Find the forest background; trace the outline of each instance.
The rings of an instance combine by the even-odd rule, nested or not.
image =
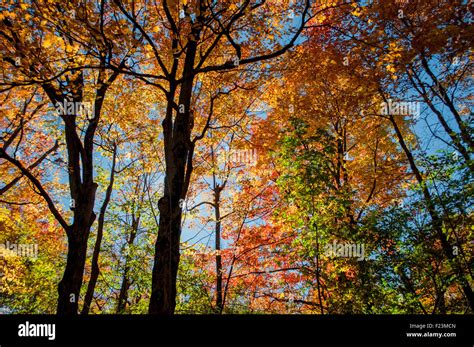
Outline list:
[[[472,9],[471,1],[436,0],[404,1],[159,0],[67,0],[4,0],[0,5],[0,305],[1,313],[118,314],[228,313],[387,314],[472,313],[474,306],[472,267],[473,255]]]

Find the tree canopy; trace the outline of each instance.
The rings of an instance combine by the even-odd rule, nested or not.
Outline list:
[[[473,177],[472,2],[457,0],[418,1],[266,0],[71,0],[60,2],[45,0],[3,1],[0,8],[0,313],[117,314],[231,313],[392,314],[472,313],[474,306],[472,267],[473,257]]]

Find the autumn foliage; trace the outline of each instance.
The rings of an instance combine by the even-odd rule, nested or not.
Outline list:
[[[252,313],[279,314],[472,313],[474,304],[472,269],[473,253],[473,225],[472,6],[468,1],[391,1],[166,0],[36,1],[20,0],[0,4],[0,313],[116,314],[199,314]]]

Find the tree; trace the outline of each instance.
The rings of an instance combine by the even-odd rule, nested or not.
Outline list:
[[[103,25],[105,18],[103,1],[98,7],[90,6],[82,6],[77,9],[70,6],[62,7],[46,3],[28,5],[12,3],[8,4],[8,10],[3,16],[0,30],[2,49],[5,57],[2,62],[2,84],[4,92],[23,85],[35,85],[41,87],[43,93],[56,108],[64,124],[70,197],[73,219],[72,223],[68,223],[43,185],[27,167],[6,152],[4,147],[0,152],[0,157],[8,161],[30,180],[46,202],[51,212],[64,230],[68,239],[68,255],[63,278],[58,286],[58,314],[77,314],[78,305],[86,258],[87,244],[91,227],[95,220],[94,204],[97,187],[93,177],[94,161],[94,137],[100,120],[102,108],[107,90],[117,77],[119,73],[106,70],[107,61],[111,58],[112,48],[103,34]],[[82,32],[80,37],[74,36],[71,29],[78,28],[82,22],[89,23],[88,13],[96,17],[96,28],[89,26],[87,32]],[[87,74],[82,68],[88,63],[97,64],[93,73]],[[53,61],[51,55],[59,56],[59,60]],[[87,52],[83,57],[81,49]],[[89,108],[86,100],[91,100]],[[89,47],[89,42],[96,43]]]
[[[251,64],[258,64],[281,55],[293,47],[309,18],[310,0],[289,8],[278,1],[272,3],[247,1],[242,2],[210,3],[206,1],[196,1],[181,3],[173,1],[164,1],[152,16],[148,17],[145,10],[153,2],[145,2],[128,7],[118,0],[113,3],[118,7],[133,28],[143,36],[153,55],[153,62],[158,72],[146,79],[165,93],[167,102],[165,115],[162,124],[163,129],[166,170],[164,182],[164,195],[159,202],[160,224],[156,245],[149,313],[156,314],[172,314],[175,308],[176,280],[179,262],[179,243],[181,232],[182,211],[178,201],[186,197],[193,167],[192,159],[196,142],[200,140],[207,129],[198,130],[198,135],[192,136],[194,120],[193,107],[193,93],[200,79],[212,78],[220,72],[232,72],[231,86],[248,78],[242,69]],[[277,35],[282,36],[289,30],[274,30],[287,21],[279,19],[275,14],[301,7],[298,25],[290,30],[288,43],[282,45],[273,37]],[[274,24],[258,35],[266,20]],[[256,45],[257,40],[268,43],[269,48]],[[145,74],[130,72],[145,79]],[[248,27],[241,25],[246,22],[252,24]]]

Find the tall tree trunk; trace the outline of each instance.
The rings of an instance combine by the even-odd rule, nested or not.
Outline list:
[[[222,281],[223,277],[222,270],[222,258],[220,253],[221,249],[221,231],[220,198],[220,188],[221,187],[217,186],[214,191],[214,205],[216,222],[215,227],[215,244],[216,256],[215,260],[216,272],[216,307],[218,313],[222,313],[223,309],[223,304]]]
[[[68,241],[68,250],[66,268],[63,277],[58,286],[58,300],[57,313],[61,314],[74,315],[78,313],[78,303],[83,279],[83,275],[87,253],[87,245],[91,227],[95,220],[96,216],[93,210],[94,206],[97,184],[93,182],[92,167],[92,153],[87,150],[88,155],[86,158],[86,151],[76,131],[77,127],[76,122],[76,115],[62,115],[65,126],[65,134],[68,158],[68,171],[70,192],[73,205],[71,208],[74,213],[73,224],[66,230]],[[72,99],[75,102],[82,102],[82,96],[79,95]],[[55,99],[63,101],[67,100],[64,96]],[[81,170],[81,158],[83,166]],[[82,86],[82,82],[77,85]]]
[[[168,116],[164,123],[166,170],[164,186],[164,195],[159,201],[158,206],[160,213],[158,237],[155,246],[155,256],[152,277],[152,290],[149,307],[149,314],[173,315],[176,305],[176,284],[180,253],[180,242],[182,217],[181,200],[185,198],[187,191],[185,182],[186,168],[187,161],[193,159],[188,157],[191,142],[190,115],[191,100],[194,81],[194,63],[197,45],[195,40],[189,40],[184,63],[183,78],[179,95],[178,110],[174,123],[171,129],[172,120]],[[193,30],[193,35],[196,39],[200,33]],[[168,105],[168,110],[173,110],[172,106]]]
[[[68,160],[68,173],[71,198],[74,203],[74,217],[72,226],[66,229],[68,241],[68,252],[65,272],[58,286],[58,299],[57,314],[78,314],[78,304],[87,254],[87,246],[91,228],[96,218],[94,211],[96,192],[98,185],[94,181],[94,170],[93,166],[94,150],[94,137],[99,121],[104,98],[108,88],[118,75],[118,73],[112,74],[106,82],[105,79],[104,70],[100,70],[98,78],[100,86],[96,91],[96,95],[94,103],[94,113],[92,118],[88,119],[89,123],[86,129],[83,142],[77,132],[76,115],[62,115],[65,127],[65,132]],[[83,103],[83,93],[84,81],[81,73],[73,83],[76,87],[71,102]],[[63,95],[58,95],[48,84],[43,87],[53,103],[69,100]]]

